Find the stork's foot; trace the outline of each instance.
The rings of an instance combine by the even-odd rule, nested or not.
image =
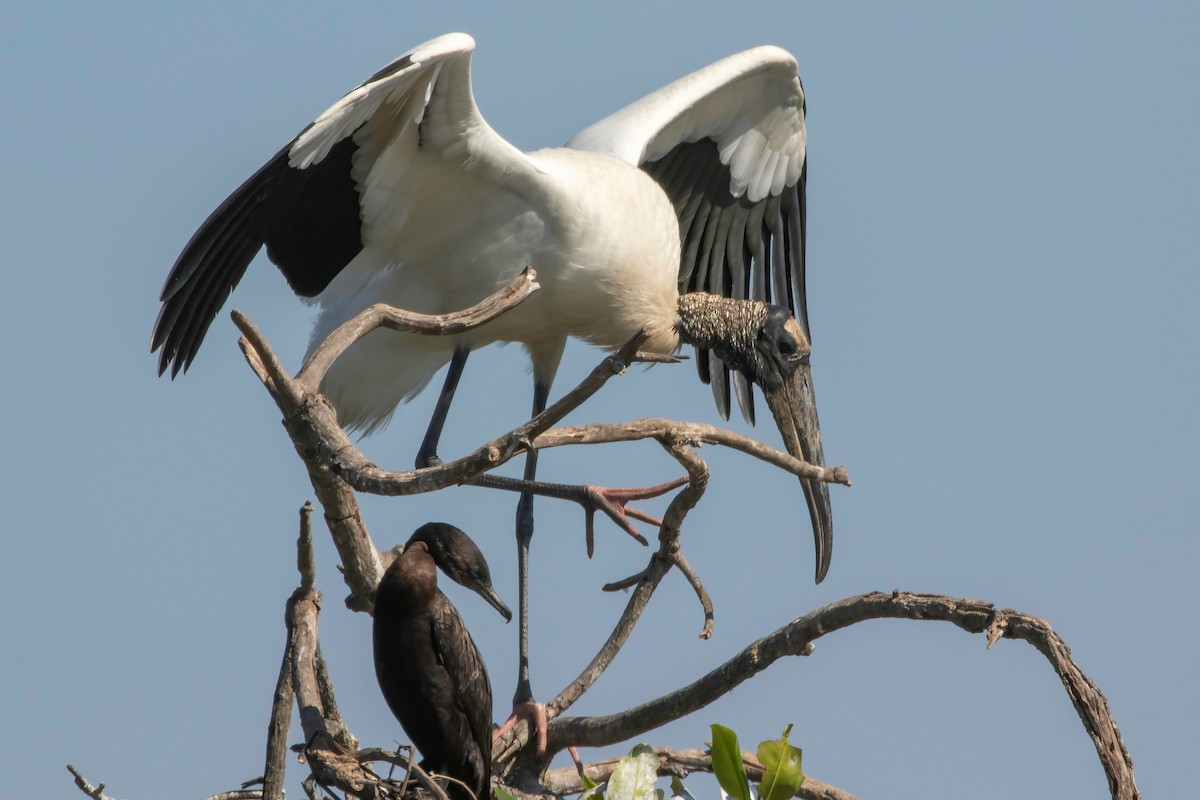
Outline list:
[[[594,485],[579,485],[552,483],[530,480],[520,480],[503,476],[483,475],[474,480],[475,485],[512,491],[518,491],[526,494],[559,498],[579,503],[585,510],[586,522],[587,553],[590,558],[594,551],[594,517],[597,510],[602,511],[616,524],[641,544],[648,545],[647,539],[630,523],[630,518],[660,527],[662,520],[626,505],[630,502],[656,497],[686,484],[690,479],[686,476],[670,482],[651,487],[607,488]],[[519,508],[518,527],[526,523],[526,514]],[[531,509],[528,514],[529,531],[532,529]]]
[[[649,544],[646,540],[633,526],[629,517],[657,527],[662,525],[662,520],[633,508],[627,506],[628,502],[653,498],[686,484],[690,478],[685,476],[679,479],[652,487],[608,488],[592,485],[580,486],[581,496],[569,498],[583,505],[586,515],[586,541],[588,558],[592,557],[594,550],[594,517],[597,510],[603,511],[610,519],[643,545]]]
[[[415,467],[417,470],[431,467],[440,466],[443,462],[436,452],[428,454],[419,453],[415,462]]]
[[[527,719],[532,727],[538,755],[544,755],[547,749],[548,716],[545,704],[530,699],[513,705],[512,715],[493,733],[493,742],[513,727],[522,719]]]

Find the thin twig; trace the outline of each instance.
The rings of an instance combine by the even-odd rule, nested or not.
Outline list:
[[[292,704],[295,697],[292,681],[292,657],[291,636],[289,630],[275,690],[267,738],[265,770],[263,780],[263,795],[266,800],[283,800],[287,755],[287,740],[291,717]],[[289,601],[289,616],[291,610]]]
[[[683,554],[681,550],[675,554],[675,564],[692,586],[701,604],[704,614],[704,624],[699,634],[699,638],[706,640],[712,637],[714,621],[714,612],[711,599],[701,580]]]
[[[407,772],[403,782],[380,778],[380,783],[399,788],[398,796],[406,794],[406,788],[410,778],[439,800],[449,800],[445,791],[432,775],[422,768],[419,764],[407,757],[382,748],[363,748],[349,756],[362,764],[381,762],[400,767]]]
[[[66,768],[74,777],[75,785],[84,793],[95,800],[115,800],[103,792],[106,787],[105,783],[101,782],[97,785],[93,785],[83,777],[79,771],[71,764],[67,764]]]

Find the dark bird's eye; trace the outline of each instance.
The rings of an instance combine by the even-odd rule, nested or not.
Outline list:
[[[473,579],[478,580],[482,580],[482,571],[476,568],[470,571],[470,575]]]
[[[791,356],[797,352],[797,347],[795,342],[789,338],[783,337],[778,340],[777,343],[778,351],[785,356]]]

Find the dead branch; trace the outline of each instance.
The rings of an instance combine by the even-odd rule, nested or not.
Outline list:
[[[290,378],[263,335],[246,316],[234,310],[232,317],[243,334],[239,344],[247,360],[281,410],[288,433],[307,468],[343,564],[350,595],[345,602],[353,610],[370,610],[372,592],[383,571],[351,489],[390,496],[420,493],[474,481],[530,447],[548,447],[653,438],[680,443],[709,443],[732,447],[800,476],[850,485],[846,468],[812,466],[746,437],[705,425],[674,423],[668,420],[641,420],[623,425],[547,430],[553,424],[582,403],[634,360],[648,358],[635,349],[644,338],[636,337],[616,354],[605,359],[582,383],[535,418],[460,459],[420,470],[384,471],[368,460],[338,425],[335,409],[315,388],[333,358],[361,336],[381,325],[418,333],[435,335],[458,332],[483,323],[515,306],[537,288],[529,270],[502,290],[477,306],[455,314],[430,316],[375,306],[339,328],[314,353],[297,378]],[[481,483],[522,490],[530,488],[512,479],[487,475]]]
[[[548,705],[550,749],[540,758],[527,747],[530,726],[522,721],[496,743],[494,754],[502,777],[523,796],[552,796],[581,790],[578,780],[563,771],[542,774],[552,755],[567,745],[600,746],[623,741],[702,708],[786,655],[808,655],[819,636],[869,619],[898,618],[948,621],[970,632],[987,632],[989,646],[1000,637],[1025,639],[1043,653],[1061,679],[1098,752],[1115,799],[1139,798],[1130,758],[1101,693],[1070,658],[1070,651],[1045,621],[979,601],[902,593],[861,595],[818,609],[758,640],[729,661],[688,686],[627,711],[600,717],[560,716],[593,685],[622,648],[662,578],[676,566],[696,591],[706,618],[701,637],[711,633],[714,616],[710,597],[681,550],[680,537],[684,520],[703,495],[710,473],[693,448],[710,443],[735,449],[799,477],[850,485],[846,468],[811,465],[754,440],[709,425],[660,419],[550,429],[639,356],[640,335],[603,361],[584,382],[538,416],[458,460],[425,469],[397,472],[385,471],[368,461],[338,426],[335,410],[315,389],[332,361],[363,334],[380,326],[420,333],[456,333],[515,306],[536,288],[530,273],[507,288],[508,294],[456,315],[430,318],[375,306],[337,330],[292,379],[252,323],[235,311],[245,356],[283,412],[285,427],[307,467],[343,561],[351,608],[368,611],[383,565],[359,515],[354,489],[392,496],[418,493],[475,481],[510,489],[523,482],[484,474],[523,451],[561,446],[654,439],[688,471],[687,485],[673,497],[659,529],[659,546],[642,572],[622,583],[635,587],[623,613],[592,661]],[[340,719],[315,632],[320,600],[302,537],[300,556],[301,585],[288,602],[289,645],[285,657],[308,745],[302,749],[317,782],[356,796],[393,797],[403,792],[410,776],[444,799],[441,789],[406,759],[386,751],[360,750]],[[663,775],[711,768],[711,758],[700,751],[676,751],[660,749]],[[847,800],[848,794],[810,778],[797,796]],[[373,761],[402,765],[407,772],[403,785],[379,777],[367,765]],[[597,779],[612,769],[608,761],[591,766]],[[752,778],[762,768],[744,753]],[[103,800],[102,785],[93,796]]]
[[[73,775],[75,784],[82,792],[95,800],[115,800],[103,792],[107,785],[102,782],[96,785],[92,784],[84,778],[80,772],[71,764],[67,764],[66,768]]]
[[[697,749],[678,750],[664,747],[654,749],[661,763],[658,772],[660,777],[674,776],[682,779],[695,772],[713,773],[711,753]],[[543,784],[548,793],[554,796],[563,796],[583,791],[583,785],[576,767],[549,771],[544,775]],[[853,795],[806,775],[804,782],[796,796],[805,800],[855,800]],[[608,780],[620,761],[618,757],[592,763],[584,766],[584,773],[597,784]],[[764,768],[755,755],[742,751],[742,758],[748,777],[754,781],[761,781]]]
[[[905,619],[946,621],[972,633],[987,633],[990,644],[1000,637],[1024,639],[1045,655],[1059,676],[1096,748],[1114,800],[1136,800],[1140,795],[1133,778],[1131,759],[1101,692],[1071,660],[1069,650],[1045,620],[1008,609],[999,610],[984,601],[925,594],[876,592],[845,599],[808,613],[748,646],[732,659],[691,684],[662,697],[614,715],[579,718],[557,718],[550,723],[548,734],[550,753],[568,746],[604,746],[629,739],[704,707],[785,656],[810,655],[816,638],[869,619]]]
[[[714,621],[714,612],[711,599],[699,577],[684,556],[681,551],[675,554],[675,564],[692,586],[701,604],[704,614],[704,624],[699,634],[699,638],[706,640],[712,636]]]
[[[538,288],[533,270],[526,270],[501,290],[470,309],[454,314],[429,316],[389,309],[373,308],[337,329],[316,351],[302,370],[303,382],[293,379],[286,371],[263,335],[245,315],[235,309],[231,315],[242,334],[239,345],[247,361],[280,408],[287,428],[292,417],[312,415],[332,423],[327,429],[336,430],[339,437],[332,445],[322,446],[320,440],[292,434],[290,438],[307,470],[344,568],[344,579],[351,592],[345,603],[353,610],[370,611],[374,589],[382,575],[382,566],[364,523],[353,491],[332,471],[326,454],[332,449],[353,445],[337,425],[335,411],[314,389],[334,356],[354,341],[351,334],[363,335],[380,325],[430,334],[453,332],[482,324],[518,304]]]
[[[799,477],[850,486],[852,482],[845,466],[825,467],[809,464],[786,453],[745,436],[704,423],[682,422],[661,418],[644,418],[627,423],[595,424],[579,427],[564,427],[550,430],[534,439],[533,446],[539,450],[563,446],[635,441],[652,438],[667,442],[696,446],[711,444],[727,447],[757,458]]]
[[[449,314],[429,315],[400,310],[383,304],[373,305],[336,329],[312,353],[295,378],[305,392],[316,392],[323,377],[335,360],[348,348],[368,333],[382,326],[395,331],[438,336],[453,335],[481,326],[517,306],[540,288],[536,281],[536,272],[528,266],[504,287],[470,308]]]
[[[91,785],[73,765],[68,764],[67,769],[73,775],[75,784],[83,793],[95,800],[116,800],[103,792],[107,785],[102,782],[96,785]],[[263,800],[263,790],[243,789],[228,791],[209,796],[204,800]]]
[[[662,445],[688,471],[688,484],[672,498],[660,527],[659,547],[638,579],[637,585],[612,632],[588,665],[546,707],[548,719],[552,720],[568,708],[589,689],[613,661],[636,625],[656,588],[670,568],[676,565],[683,522],[688,512],[698,503],[706,488],[709,474],[706,464],[689,448],[673,440],[663,439]],[[493,744],[493,761],[504,764],[515,757],[529,740],[531,725],[523,719]],[[541,758],[531,749],[522,761],[515,761],[508,771],[515,780],[523,780],[544,771],[555,751],[547,750]]]
[[[277,679],[268,731],[262,793],[265,800],[283,800],[287,752],[287,738],[290,725],[292,703],[295,697],[292,680],[293,663],[291,635],[289,631]],[[305,503],[300,512],[301,530],[297,548],[298,553],[297,564],[301,577],[301,590],[310,590],[312,586],[305,586],[306,580],[314,574],[315,567],[306,560],[312,556],[310,519],[312,510],[311,503]],[[289,600],[287,615],[290,628],[291,604]]]

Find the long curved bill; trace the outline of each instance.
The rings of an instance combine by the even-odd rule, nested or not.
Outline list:
[[[505,618],[506,622],[510,622],[512,618],[512,613],[491,585],[473,584],[469,587],[482,597],[490,605],[494,608]]]
[[[785,442],[786,449],[792,456],[812,464],[824,466],[824,458],[810,364],[804,363],[796,371],[793,376],[773,392],[764,391],[767,402]],[[832,549],[832,514],[828,486],[825,482],[800,479],[811,517],[816,553],[816,584],[825,578],[830,565]]]

